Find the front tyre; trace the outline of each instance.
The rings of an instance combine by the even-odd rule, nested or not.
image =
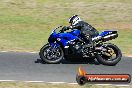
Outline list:
[[[105,45],[104,43],[103,48],[107,50],[103,51],[101,51],[101,54],[97,54],[96,57],[96,58],[98,61],[100,63],[104,65],[113,66],[117,64],[121,59],[122,55],[121,51],[116,45],[109,43],[106,44]]]
[[[40,50],[39,54],[41,59],[45,62],[51,64],[55,64],[61,62],[62,58],[63,60],[64,55],[63,51],[61,47],[53,48],[52,49],[49,43],[47,43],[47,44],[43,46]]]

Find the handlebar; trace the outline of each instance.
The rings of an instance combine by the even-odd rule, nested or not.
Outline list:
[[[61,27],[64,27],[62,26],[63,25],[59,26],[53,29],[51,33],[51,34]]]
[[[62,25],[59,26],[54,29],[54,30],[58,29],[64,26]]]
[[[51,32],[53,32],[62,27],[64,26],[62,25],[61,25],[57,27]],[[63,33],[64,32],[63,28],[58,32]]]

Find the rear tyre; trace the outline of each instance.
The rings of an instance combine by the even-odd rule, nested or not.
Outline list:
[[[52,47],[50,45],[48,42],[47,44],[43,46],[40,50],[39,54],[41,59],[45,62],[49,64],[53,64],[60,63],[64,56],[64,55],[63,51],[61,47],[54,48],[54,50],[50,48]]]
[[[108,44],[102,45],[105,46],[104,48],[107,49],[107,51],[109,51],[110,48],[113,51],[114,54],[111,54],[109,53],[110,55],[106,55],[106,54],[104,54],[104,51],[103,54],[98,54],[96,55],[96,58],[99,63],[103,64],[103,65],[113,66],[117,64],[121,60],[121,57],[122,57],[122,53],[121,53],[121,50],[116,45],[108,43]],[[115,53],[115,57],[113,57]],[[107,52],[108,53],[108,52]]]

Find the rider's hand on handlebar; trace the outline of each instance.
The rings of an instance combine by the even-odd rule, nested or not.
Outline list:
[[[65,26],[61,29],[64,31],[68,30],[70,28]]]
[[[62,33],[70,28],[65,26],[62,28],[63,29],[59,31]]]

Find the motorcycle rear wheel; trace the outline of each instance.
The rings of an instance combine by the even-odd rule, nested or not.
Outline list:
[[[113,66],[117,64],[121,59],[122,55],[121,50],[115,45],[110,43],[106,43],[108,44],[102,45],[106,47],[106,49],[112,49],[115,55],[115,58],[111,57],[114,55],[109,56],[104,54],[96,54],[96,58],[98,62],[104,65]]]

